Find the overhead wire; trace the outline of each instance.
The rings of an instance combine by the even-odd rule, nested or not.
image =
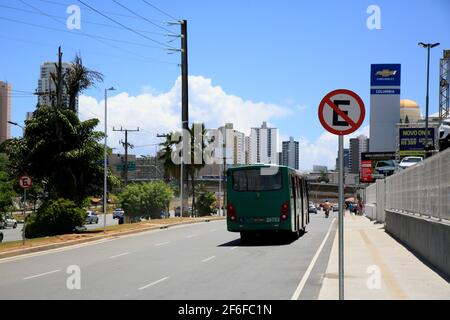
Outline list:
[[[113,12],[105,11],[103,12],[105,13],[114,16],[125,18],[135,19],[139,19],[137,17],[123,14]],[[73,4],[70,3],[63,3],[55,1],[47,0],[39,0],[39,1],[55,5],[66,7],[66,8]],[[165,22],[154,19],[149,19],[156,23],[163,23]],[[87,10],[92,11],[94,11],[88,8],[86,8]]]
[[[148,1],[144,0],[141,0],[145,3],[156,10],[170,18],[176,20],[180,20],[178,19],[164,11]]]
[[[5,5],[0,4],[0,7],[3,8],[27,13],[35,15],[45,15],[62,21],[66,21],[66,19],[62,17],[55,15],[47,14],[43,14],[43,13],[25,9],[21,8],[13,7]],[[83,20],[83,24],[87,24],[100,26],[108,28],[118,29],[122,29],[121,28],[115,25],[95,22],[84,19]],[[138,31],[144,33],[153,34],[155,35],[164,36],[165,34],[158,32],[143,30],[135,29]]]
[[[172,33],[172,31],[153,22],[147,18],[141,15],[130,9],[116,0],[111,0],[115,3],[121,7],[134,15],[139,18],[161,29],[170,33]]]
[[[121,26],[125,29],[142,37],[161,46],[161,49],[165,50],[168,45],[149,37],[139,32],[134,29],[127,26],[103,13],[99,10],[96,9],[85,2],[81,0],[78,0],[80,3],[89,8],[90,8],[105,18]],[[170,47],[173,49],[173,47],[169,46]]]
[[[109,46],[126,52],[135,56],[137,56],[141,58],[146,59],[146,57],[140,55],[128,50],[121,47],[116,46],[110,43],[104,41],[95,36],[88,34],[80,30],[76,29],[75,30],[79,32],[78,33],[82,34],[99,42],[105,44]],[[28,3],[22,0],[18,0],[22,3],[38,12],[40,12],[44,15],[59,23],[61,23],[53,18],[48,14]]]

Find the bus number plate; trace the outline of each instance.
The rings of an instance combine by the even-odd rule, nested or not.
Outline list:
[[[280,217],[268,217],[270,218],[266,218],[266,223],[278,223],[280,219],[278,218]]]

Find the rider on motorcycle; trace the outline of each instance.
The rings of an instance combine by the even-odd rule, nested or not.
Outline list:
[[[323,210],[325,211],[325,214],[328,218],[329,213],[332,208],[332,204],[327,200],[325,200],[325,201],[322,205]]]

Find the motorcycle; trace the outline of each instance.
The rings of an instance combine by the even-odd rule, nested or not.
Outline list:
[[[325,211],[325,217],[328,218],[329,216],[329,211],[331,210],[327,209]]]

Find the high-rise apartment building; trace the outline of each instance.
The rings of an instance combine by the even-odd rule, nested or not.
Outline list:
[[[349,161],[350,173],[355,173],[355,174],[360,172],[361,158],[361,153],[370,151],[369,150],[369,143],[370,139],[363,135],[361,135],[356,138],[354,138],[350,139],[350,149]]]
[[[37,91],[38,97],[38,102],[40,105],[51,106],[56,104],[57,97],[56,96],[56,86],[53,77],[56,79],[57,69],[57,62],[45,62],[41,65],[40,72],[40,77],[38,81],[38,86]],[[63,87],[62,98],[64,102],[68,105],[69,99],[65,87]],[[63,74],[67,72],[71,65],[70,63],[62,62],[62,72]],[[78,110],[78,98],[76,104],[76,110]]]
[[[11,120],[11,91],[12,89],[10,84],[5,82],[0,81],[0,143],[8,139],[10,139],[11,135],[10,128],[10,124],[7,122]]]
[[[299,143],[298,141],[294,141],[294,137],[290,137],[290,139],[291,140],[282,142],[282,158],[280,164],[286,166],[293,168],[297,170],[299,169]]]
[[[263,121],[261,128],[252,128],[250,136],[249,157],[249,163],[252,164],[260,163],[271,164],[278,164],[278,155],[277,151],[278,143],[278,129],[272,128],[267,127],[267,123]]]

